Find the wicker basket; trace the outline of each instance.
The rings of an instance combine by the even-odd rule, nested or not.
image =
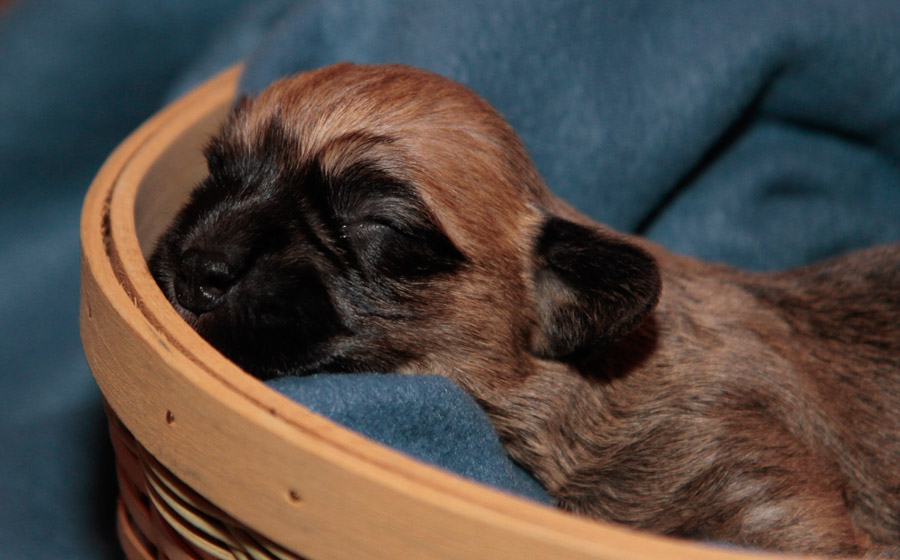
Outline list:
[[[111,435],[116,451],[120,489],[117,529],[128,559],[285,558],[338,559],[342,558],[643,559],[716,559],[761,558],[744,552],[692,544],[584,520],[483,486],[420,463],[317,416],[245,374],[207,344],[177,315],[157,288],[144,263],[149,250],[191,188],[206,171],[200,148],[224,116],[235,89],[239,71],[236,67],[207,82],[150,119],[117,148],[100,171],[87,195],[82,214],[82,284],[81,331],[87,358],[108,405]]]

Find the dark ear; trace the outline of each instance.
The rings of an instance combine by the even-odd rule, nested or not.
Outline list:
[[[609,344],[629,333],[643,321],[658,302],[661,289],[659,269],[654,258],[638,246],[594,228],[581,225],[552,216],[545,221],[538,236],[534,256],[534,280],[536,292],[538,327],[533,343],[533,352],[538,356],[555,359],[565,359]]]

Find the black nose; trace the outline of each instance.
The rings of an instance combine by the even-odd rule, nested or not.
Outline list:
[[[180,274],[176,275],[174,286],[175,290],[175,295],[179,304],[198,315],[213,310],[221,304],[225,295],[237,280],[236,273],[236,267],[231,264],[225,255],[221,253],[196,249],[188,249],[182,255]]]

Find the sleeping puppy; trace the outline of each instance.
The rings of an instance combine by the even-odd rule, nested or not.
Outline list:
[[[402,66],[371,67],[341,64],[279,81],[255,98],[240,100],[206,151],[209,173],[161,240],[149,264],[172,306],[206,339],[245,370],[261,378],[317,372],[438,372],[461,384],[484,408],[512,457],[531,470],[564,509],[661,533],[774,550],[844,555],[896,553],[900,533],[900,246],[875,248],[797,270],[770,274],[748,273],[671,254],[646,241],[616,233],[576,212],[547,189],[514,132],[488,104],[460,85],[426,72]]]

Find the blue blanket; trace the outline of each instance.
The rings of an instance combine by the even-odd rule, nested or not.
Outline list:
[[[99,397],[81,356],[77,331],[78,264],[77,225],[80,200],[93,173],[118,141],[168,99],[239,58],[249,56],[243,87],[252,92],[282,74],[344,60],[363,62],[403,62],[421,66],[466,83],[498,107],[520,133],[551,188],[594,217],[620,229],[645,234],[673,250],[753,268],[780,268],[859,246],[900,239],[900,10],[896,0],[757,0],[569,2],[463,0],[452,3],[377,0],[239,1],[124,3],[114,0],[11,0],[0,6],[0,267],[0,388],[4,397],[0,426],[0,534],[9,558],[117,558],[112,526],[113,476]],[[295,379],[297,395],[314,393]],[[416,398],[414,411],[430,400]]]
[[[487,418],[475,402],[449,379],[436,375],[366,374],[342,375],[320,374],[304,378],[283,378],[269,382],[270,386],[318,413],[326,416],[362,434],[401,451],[415,458],[486,484],[545,503],[551,503],[543,489],[535,480],[508,458]]]
[[[643,233],[675,251],[758,269],[784,268],[852,248],[900,238],[900,5],[892,1],[691,0],[685,1],[550,2],[511,0],[459,0],[449,14],[445,4],[403,0],[391,2],[337,0],[301,4],[281,20],[251,57],[244,78],[245,89],[253,93],[279,75],[345,60],[360,62],[402,62],[426,68],[467,84],[498,108],[521,135],[550,188],[593,217],[616,228]]]

